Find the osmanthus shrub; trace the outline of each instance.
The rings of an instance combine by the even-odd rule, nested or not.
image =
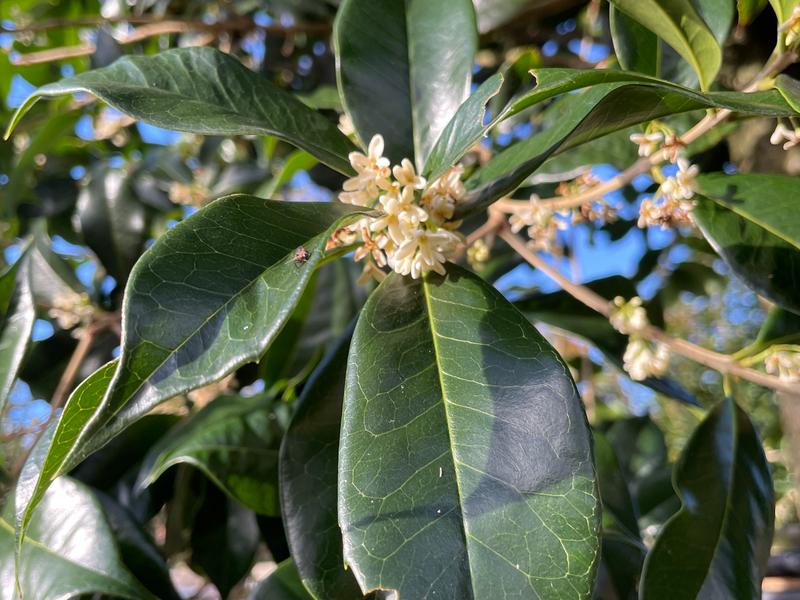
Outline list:
[[[121,353],[81,383],[29,456],[1,525],[5,539],[1,598],[18,586],[26,598],[53,598],[95,592],[131,598],[158,597],[121,566],[115,548],[96,554],[70,543],[70,530],[54,531],[46,509],[64,510],[57,496],[68,496],[74,511],[62,519],[98,522],[94,537],[111,539],[93,494],[65,474],[128,431],[160,403],[221,380],[244,365],[278,352],[296,331],[295,314],[309,309],[326,269],[359,260],[369,297],[304,385],[284,433],[264,416],[273,398],[220,397],[154,446],[138,479],[139,489],[152,484],[173,464],[194,463],[219,488],[258,514],[283,517],[292,557],[255,592],[257,598],[358,598],[363,594],[404,599],[593,598],[600,561],[619,598],[758,598],[772,536],[774,500],[770,473],[758,435],[746,413],[727,395],[710,409],[688,443],[674,472],[674,509],[652,544],[640,536],[643,498],[633,497],[625,480],[631,468],[618,430],[592,433],[568,365],[531,323],[543,321],[587,337],[633,379],[686,402],[697,402],[667,375],[675,352],[725,374],[727,388],[738,377],[792,396],[800,378],[799,348],[778,334],[733,358],[669,336],[627,280],[592,287],[571,284],[541,255],[557,253],[559,232],[576,222],[612,222],[618,215],[606,195],[651,172],[655,191],[640,203],[637,226],[700,232],[731,270],[790,319],[800,315],[800,188],[796,179],[779,175],[704,173],[691,161],[692,148],[732,120],[754,116],[776,120],[774,142],[791,146],[800,140],[800,83],[780,73],[797,58],[798,9],[791,0],[770,0],[781,24],[776,50],[756,80],[739,92],[714,84],[737,3],[744,23],[762,3],[676,0],[612,0],[610,20],[617,60],[595,69],[535,68],[528,76],[535,84],[510,97],[504,89],[511,74],[499,71],[476,86],[471,81],[478,42],[475,8],[470,0],[344,0],[337,12],[333,33],[341,107],[353,133],[345,135],[331,119],[216,49],[195,46],[124,58],[37,89],[17,111],[9,132],[39,99],[85,92],[144,124],[210,136],[273,136],[345,176],[337,201],[297,202],[237,194],[219,197],[164,233],[138,258],[127,279],[121,321]],[[640,157],[608,183],[582,176],[555,199],[509,197],[546,162],[620,136]],[[7,316],[2,332],[2,388],[5,399],[22,362],[32,320],[32,272],[44,252],[32,244],[0,281],[0,300]],[[563,298],[524,297],[513,304],[479,273],[500,245],[517,261],[524,259],[563,285]],[[494,128],[546,104],[555,111],[546,127],[483,161],[463,160]],[[660,78],[662,49],[682,65],[680,84]],[[698,121],[679,131],[669,118],[686,113]],[[224,442],[239,449],[222,457],[210,448]]]

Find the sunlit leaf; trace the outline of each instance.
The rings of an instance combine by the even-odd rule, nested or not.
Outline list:
[[[499,588],[518,597],[590,598],[598,548],[597,529],[599,509],[590,456],[590,438],[581,402],[564,363],[526,319],[493,288],[473,274],[452,266],[446,277],[430,276],[419,282],[391,274],[371,296],[359,318],[350,351],[339,457],[339,520],[344,539],[345,558],[363,589],[395,590],[401,597],[493,597]]]

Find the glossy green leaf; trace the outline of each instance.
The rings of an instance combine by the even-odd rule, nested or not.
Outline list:
[[[769,0],[770,4],[775,12],[777,17],[778,23],[781,24],[788,20],[794,7],[800,3],[798,0]]]
[[[296,203],[268,201],[239,194],[218,200],[171,229],[143,255],[132,272],[127,290],[123,318],[122,356],[87,379],[72,394],[54,430],[52,447],[43,443],[26,465],[25,483],[17,489],[18,525],[23,530],[29,513],[53,478],[70,468],[161,401],[219,379],[237,367],[258,357],[283,326],[322,256],[329,230],[353,211],[340,203]],[[303,245],[310,254],[307,263],[294,262],[295,249]]]
[[[70,396],[58,421],[51,423],[33,448],[21,472],[15,491],[17,554],[21,549],[22,539],[30,523],[34,511],[55,479],[69,470],[67,460],[78,436],[95,413],[117,367],[117,360],[108,363],[80,384]]]
[[[157,549],[150,535],[128,510],[109,496],[96,490],[94,493],[105,515],[117,545],[122,562],[143,585],[161,600],[179,600],[179,596],[173,587],[166,562]]]
[[[597,472],[598,486],[603,506],[604,513],[603,518],[604,531],[610,527],[618,530],[635,539],[639,539],[638,514],[623,471],[613,447],[602,432],[593,431],[595,462]]]
[[[730,175],[710,174],[698,178],[698,189],[703,196],[693,214],[701,230],[711,245],[739,276],[754,290],[787,309],[800,314],[800,293],[796,284],[800,279],[800,194],[796,177],[754,174]]]
[[[19,563],[19,585],[24,598],[37,599],[71,598],[94,593],[135,600],[155,599],[129,572],[122,563],[111,532],[100,507],[88,488],[70,479],[62,478],[52,486],[35,512],[22,547]],[[13,505],[11,501],[0,519],[0,600],[13,600],[17,598],[15,578]]]
[[[624,69],[654,76],[659,76],[661,58],[660,41],[657,34],[643,26],[634,19],[618,9],[612,4],[609,8],[609,24],[615,53],[620,64]]]
[[[473,0],[475,6],[478,26],[479,30],[482,34],[490,31],[495,28],[507,23],[522,12],[529,11],[535,11],[534,14],[541,15],[543,8],[547,8],[552,2],[549,0]]]
[[[208,486],[205,491],[205,495],[191,526],[191,537],[190,541],[192,549],[191,564],[196,570],[206,574],[219,591],[222,598],[228,598],[232,589],[245,577],[252,567],[260,541],[260,535],[255,516],[252,512],[229,498],[212,486]]]
[[[36,315],[32,290],[31,263],[30,252],[26,252],[23,256],[0,276],[0,412],[2,412],[26,353],[29,343]]]
[[[447,169],[458,162],[486,133],[489,125],[486,121],[486,108],[489,101],[499,93],[504,80],[502,74],[496,73],[482,84],[459,108],[443,130],[431,152],[425,165],[425,173],[431,180],[435,180]]]
[[[613,5],[647,28],[655,33],[673,48],[690,64],[697,74],[703,89],[708,89],[716,76],[722,61],[721,47],[714,35],[696,9],[691,0],[610,0]]]
[[[288,559],[278,565],[277,569],[255,588],[248,600],[311,600],[315,597],[310,595],[303,585],[297,568],[292,559]],[[350,596],[354,600],[359,596]]]
[[[123,314],[123,337],[120,365],[89,432],[83,432],[84,439],[102,428],[101,435],[89,445],[95,448],[162,400],[222,378],[239,366],[258,358],[283,327],[322,257],[331,230],[355,212],[352,207],[338,203],[302,203],[280,202],[235,194],[216,201],[167,232],[142,256],[131,274]],[[296,249],[302,246],[309,255],[305,263],[294,260]],[[88,448],[77,448],[76,457]]]
[[[719,44],[721,48],[723,48],[736,18],[737,12],[736,4],[737,0],[692,0],[699,14],[714,36]]]
[[[130,271],[143,250],[147,235],[147,217],[144,205],[134,199],[128,177],[120,170],[100,168],[92,172],[89,181],[79,194],[76,210],[80,230],[86,243],[98,257],[108,273],[116,279],[119,284],[124,285]]]
[[[746,414],[729,398],[713,408],[695,432],[684,450],[674,476],[675,486],[682,500],[682,508],[663,528],[645,562],[640,597],[645,600],[684,598],[714,599],[723,598],[748,600],[759,597],[772,541],[774,496],[770,472],[758,435]]]
[[[796,112],[800,112],[800,81],[797,80],[784,74],[776,76],[775,82],[775,86],[783,96],[786,101]]]
[[[296,405],[296,411],[281,444],[280,461],[280,484],[282,513],[292,556],[301,578],[312,597],[321,600],[351,600],[360,596],[358,585],[351,571],[345,570],[342,552],[342,539],[337,520],[337,465],[342,407],[349,345],[351,333],[347,332],[309,379]]]
[[[474,9],[471,0],[344,0],[338,11],[334,31],[339,85],[344,105],[362,142],[368,144],[373,135],[382,134],[385,140],[386,155],[395,163],[406,157],[412,159],[421,171],[435,142],[469,92],[473,62],[477,41]]]
[[[6,137],[21,118],[39,98],[87,91],[133,118],[164,128],[208,135],[272,135],[304,149],[326,164],[344,173],[352,171],[346,155],[356,147],[330,121],[288,93],[245,67],[234,57],[207,47],[195,47],[169,50],[153,56],[125,56],[107,67],[85,72],[39,88],[20,107],[9,125]]]
[[[745,114],[779,117],[798,114],[781,92],[775,89],[747,94],[736,92],[716,92],[702,93],[658,79],[624,71],[552,69],[534,70],[538,84],[533,91],[515,102],[506,114],[511,114],[560,94],[587,87],[587,91],[563,97],[548,110],[559,111],[551,127],[504,150],[476,172],[466,184],[472,190],[461,211],[471,212],[514,190],[549,157],[627,127],[666,116],[704,108],[725,108]],[[626,107],[625,111],[618,110],[621,105]]]
[[[473,274],[451,265],[446,277],[430,276],[418,282],[391,273],[370,297],[361,314],[352,341],[348,368],[339,457],[339,522],[343,533],[345,558],[363,589],[394,590],[401,597],[496,598],[499,590],[519,598],[591,598],[598,548],[599,507],[591,462],[591,442],[581,401],[565,364],[527,320],[496,290]]]
[[[137,485],[149,486],[171,467],[183,463],[189,464],[199,469],[222,490],[245,506],[260,514],[276,516],[280,514],[277,483],[279,428],[272,412],[273,398],[265,395],[251,398],[232,396],[218,397],[153,446],[144,462]]]
[[[737,0],[737,6],[739,25],[747,25],[757,17],[767,5],[767,0]]]

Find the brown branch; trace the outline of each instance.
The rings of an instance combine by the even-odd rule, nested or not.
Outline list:
[[[759,371],[743,366],[730,356],[706,349],[679,338],[672,337],[662,330],[651,325],[644,330],[646,337],[666,345],[675,352],[698,363],[724,374],[736,376],[765,387],[796,397],[800,396],[800,392],[797,385]],[[501,228],[498,233],[499,237],[508,243],[524,260],[559,284],[562,289],[593,310],[606,317],[611,316],[612,306],[607,300],[587,287],[572,282],[526,247],[525,241],[505,228]]]
[[[199,31],[222,32],[259,30],[278,35],[291,35],[297,33],[307,33],[324,35],[330,33],[331,27],[329,23],[298,23],[288,26],[279,24],[257,25],[252,18],[245,17],[212,23],[207,23],[201,20],[156,16],[128,16],[108,18],[88,16],[79,18],[63,18],[43,20],[19,27],[8,28],[0,25],[0,32],[15,33],[42,32],[55,29],[72,28],[86,28],[125,23],[136,25],[163,24],[168,23],[170,27],[182,27],[181,31]]]

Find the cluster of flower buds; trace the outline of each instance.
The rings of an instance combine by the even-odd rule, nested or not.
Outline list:
[[[527,245],[533,250],[539,250],[555,254],[560,254],[560,247],[557,243],[557,237],[558,231],[566,230],[569,224],[570,212],[556,213],[541,202],[538,195],[532,194],[528,205],[515,210],[509,217],[509,223],[511,231],[517,233],[527,227],[527,234],[530,239]]]
[[[636,296],[627,301],[619,295],[614,299],[612,312],[609,319],[612,326],[621,333],[629,336],[629,341],[623,357],[623,368],[633,380],[640,381],[652,376],[657,376],[666,372],[669,363],[670,353],[669,348],[661,343],[653,343],[644,337],[645,331],[649,325],[649,321],[640,297]]]
[[[800,346],[783,346],[775,349],[769,354],[765,360],[765,366],[768,373],[775,374],[782,380],[790,382],[800,382]]]
[[[51,301],[51,306],[48,311],[48,315],[55,320],[61,329],[66,330],[72,329],[80,325],[80,326],[72,332],[73,337],[80,337],[81,332],[81,328],[92,320],[95,314],[96,310],[92,304],[88,295],[84,292],[80,293],[70,290],[60,292],[53,297]]]
[[[456,205],[466,193],[461,180],[462,167],[453,167],[438,179],[429,184],[424,177],[417,174],[411,160],[403,159],[399,165],[391,166],[388,158],[383,157],[384,143],[382,136],[376,134],[370,142],[367,154],[354,152],[349,155],[350,162],[356,172],[355,176],[345,181],[338,200],[345,203],[377,209],[381,212],[376,217],[366,217],[355,224],[336,231],[329,243],[329,247],[361,241],[361,245],[354,255],[356,261],[367,258],[361,280],[374,276],[381,279],[381,268],[387,266],[396,272],[416,279],[430,271],[445,274],[444,264],[463,243],[463,237],[455,231],[460,223],[452,220]]]
[[[693,200],[696,189],[695,179],[699,172],[699,167],[690,163],[683,155],[685,146],[681,139],[666,126],[654,120],[648,126],[645,133],[631,135],[630,140],[639,146],[639,155],[645,157],[650,156],[657,151],[662,150],[669,161],[677,164],[677,172],[673,175],[665,178],[654,196],[643,200],[640,206],[638,227],[658,226],[664,229],[678,225],[684,225],[690,223],[689,216],[695,204]]]

